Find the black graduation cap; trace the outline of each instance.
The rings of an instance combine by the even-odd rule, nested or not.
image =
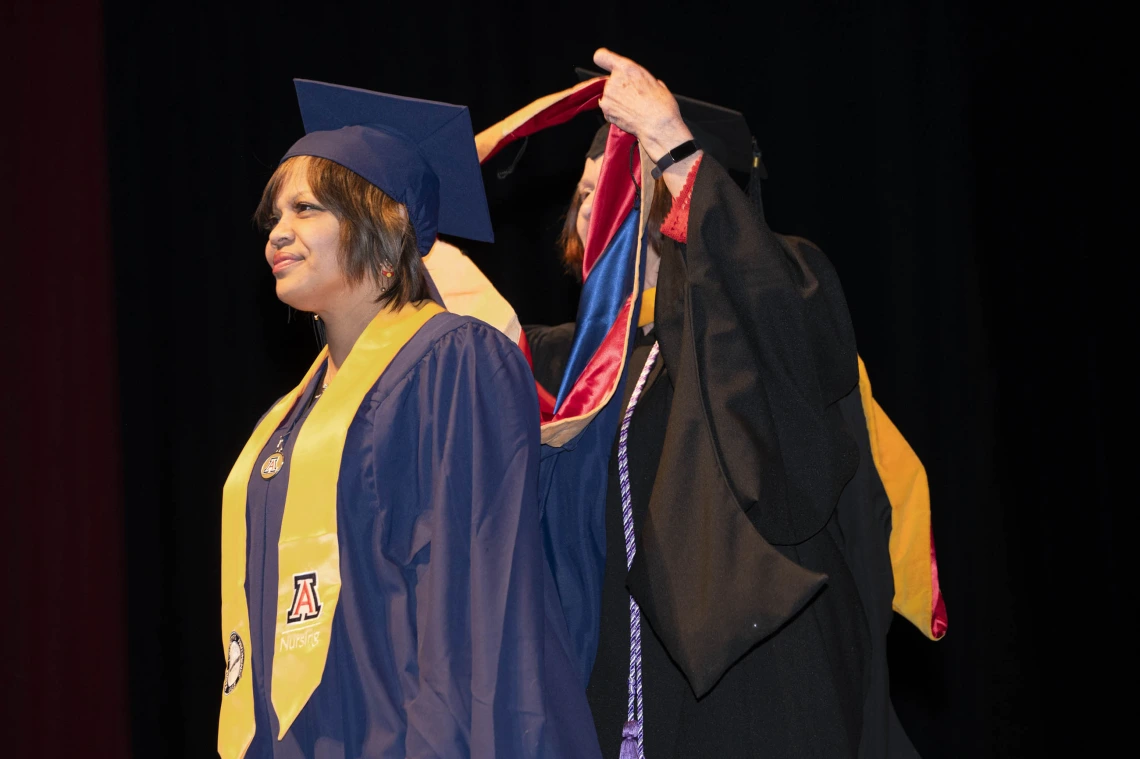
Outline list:
[[[468,108],[462,106],[404,97],[302,79],[294,80],[306,134],[291,147],[282,160],[301,155],[325,158],[350,169],[407,207],[421,253],[428,253],[438,232],[492,243],[493,235]]]
[[[760,152],[744,117],[741,112],[684,96],[674,95],[680,109],[682,118],[701,147],[728,169],[751,175],[755,169],[759,178],[766,179],[767,173],[760,158]],[[603,153],[608,130],[604,124],[596,135],[587,157],[595,158]],[[575,71],[580,81],[607,76],[607,74],[577,67]]]

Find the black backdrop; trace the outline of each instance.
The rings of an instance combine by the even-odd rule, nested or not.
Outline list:
[[[61,45],[49,51],[60,69],[105,73],[111,234],[118,364],[119,395],[128,633],[103,656],[107,670],[126,664],[134,757],[213,756],[222,665],[217,616],[220,488],[230,464],[259,414],[294,381],[315,350],[310,326],[277,304],[249,215],[277,158],[302,132],[290,78],[305,77],[469,105],[477,130],[536,97],[574,83],[573,70],[603,44],[641,62],[678,92],[743,110],[766,155],[766,211],[774,229],[812,238],[830,254],[842,277],[876,395],[923,459],[930,474],[939,564],[951,624],[945,641],[930,644],[898,618],[890,640],[895,703],[915,743],[927,757],[1030,756],[1080,740],[1087,749],[1105,736],[1102,679],[1113,657],[1112,608],[1120,607],[1106,473],[1103,307],[1113,277],[1102,274],[1117,249],[1093,247],[1089,231],[1113,220],[1098,173],[1113,166],[1110,146],[1122,132],[1112,75],[1123,67],[1124,48],[1111,42],[1118,23],[1085,7],[892,0],[810,0],[798,3],[658,3],[553,7],[533,2],[204,2],[177,5],[106,0],[102,30],[105,53]],[[518,171],[502,182],[494,174],[515,152],[510,148],[484,173],[498,244],[469,250],[527,322],[571,319],[577,292],[554,261],[553,238],[594,124],[584,120],[532,139]],[[30,687],[100,690],[85,669],[80,682],[29,677]],[[98,32],[98,20],[63,13],[53,23]],[[75,113],[78,129],[101,118],[96,108]],[[69,216],[44,212],[42,232]],[[62,565],[83,572],[82,560],[64,555]]]

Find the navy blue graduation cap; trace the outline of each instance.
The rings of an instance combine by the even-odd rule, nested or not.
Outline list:
[[[421,254],[428,253],[438,232],[490,243],[494,240],[468,108],[462,106],[404,97],[302,79],[294,80],[306,134],[291,147],[281,161],[297,156],[322,157],[350,169],[407,207]]]

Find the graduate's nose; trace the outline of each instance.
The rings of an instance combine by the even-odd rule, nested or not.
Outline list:
[[[293,239],[293,233],[291,229],[284,219],[280,219],[269,232],[269,243],[272,248],[276,249],[280,249],[291,243]]]

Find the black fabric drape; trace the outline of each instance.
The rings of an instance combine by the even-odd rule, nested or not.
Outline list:
[[[0,455],[3,474],[3,575],[5,583],[4,740],[0,755],[29,757],[130,756],[126,672],[130,657],[125,620],[125,590],[116,355],[104,124],[105,100],[101,3],[49,1],[6,5],[0,13],[0,42],[6,74],[0,125],[4,172],[0,186],[5,325]]]
[[[803,3],[679,3],[555,9],[528,3],[337,4],[204,1],[191,8],[127,0],[107,0],[105,12],[111,201],[124,458],[132,732],[136,756],[212,756],[222,669],[217,608],[220,488],[227,469],[261,410],[295,382],[314,352],[310,325],[278,303],[249,217],[276,160],[302,132],[290,78],[305,77],[470,105],[476,130],[556,88],[568,86],[599,44],[640,61],[676,91],[744,111],[765,155],[765,216],[775,231],[807,237],[828,253],[842,280],[876,396],[921,456],[930,474],[940,573],[951,624],[946,640],[930,644],[897,617],[891,635],[891,683],[899,716],[924,757],[1025,756],[1063,746],[1086,715],[1107,714],[1099,681],[1109,655],[1107,610],[1121,600],[1111,561],[1113,518],[1105,485],[1104,294],[1122,278],[1102,273],[1119,248],[1096,247],[1088,232],[1111,223],[1095,173],[1117,161],[1108,149],[1124,99],[1110,84],[1117,24],[1070,5],[831,0]],[[577,290],[555,257],[554,240],[597,121],[585,119],[534,137],[512,175],[495,178],[513,154],[494,159],[485,174],[497,244],[471,246],[470,253],[528,323],[556,324],[574,319]],[[60,212],[36,231],[38,241],[74,224],[66,172],[33,201],[55,203]],[[68,119],[77,135],[90,121]],[[23,312],[21,328],[41,334]],[[84,254],[73,245],[58,260]],[[1081,737],[1087,750],[1102,734]]]

